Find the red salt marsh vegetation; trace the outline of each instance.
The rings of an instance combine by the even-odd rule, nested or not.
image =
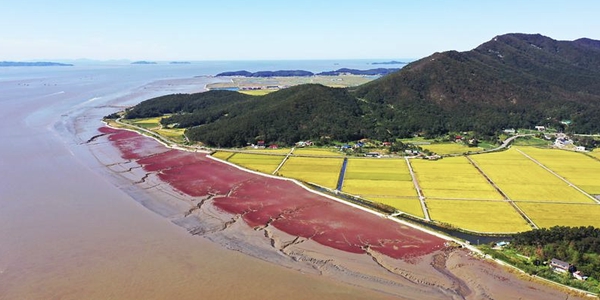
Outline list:
[[[102,128],[101,132],[110,134],[109,138],[121,151],[124,159],[135,160],[147,172],[157,173],[160,179],[181,192],[196,197],[212,197],[215,206],[231,214],[240,215],[250,227],[272,226],[290,235],[312,240],[322,245],[352,253],[366,253],[369,249],[397,259],[416,257],[430,253],[443,247],[445,240],[427,233],[357,209],[309,191],[290,181],[257,175],[208,158],[204,153],[170,150],[153,140],[133,132]]]

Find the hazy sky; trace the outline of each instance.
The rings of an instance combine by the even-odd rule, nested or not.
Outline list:
[[[154,0],[0,0],[0,60],[20,60],[54,58],[70,58],[154,60],[241,60],[264,59],[332,59],[355,58],[420,58],[437,51],[456,50],[462,51],[469,50],[497,35],[511,32],[538,33],[560,40],[571,40],[583,37],[600,39],[600,1],[512,0],[508,1],[394,0],[299,0],[289,1],[257,0],[253,1],[227,0],[214,1]]]

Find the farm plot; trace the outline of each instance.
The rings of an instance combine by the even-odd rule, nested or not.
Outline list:
[[[600,161],[595,160],[582,153],[553,149],[544,149],[529,147],[524,147],[519,149],[541,163],[581,189],[590,194],[600,194]]]
[[[332,148],[296,148],[293,153],[294,155],[309,156],[345,156],[345,154],[344,153]]]
[[[537,226],[547,228],[554,226],[589,226],[600,227],[600,205],[594,204],[583,204],[537,203],[529,203],[523,202],[517,204],[532,220]]]
[[[597,148],[595,149],[591,152],[589,154],[594,157],[600,159],[600,148]]]
[[[302,181],[311,182],[326,187],[334,189],[336,186],[343,161],[343,158],[321,158],[299,157],[290,157],[278,172],[282,176],[297,179]]]
[[[462,200],[473,199],[498,200],[503,200],[503,197],[496,190],[465,157],[452,157],[434,161],[414,159],[410,161],[423,193],[425,197],[430,198],[460,199]]]
[[[258,149],[251,148],[247,149],[242,150],[247,153],[251,153],[270,154],[281,154],[279,155],[287,154],[290,152],[291,148],[287,148],[269,149],[270,148],[262,149]]]
[[[515,201],[569,202],[570,203],[589,203],[593,201],[582,193],[569,186],[569,185],[512,148],[506,151],[472,156],[471,157],[495,184],[511,199]]]
[[[233,152],[221,151],[217,151],[212,154],[212,156],[219,159],[226,160],[234,154]]]
[[[388,205],[408,214],[422,218],[424,218],[422,207],[420,201],[416,198],[364,198],[376,202]]]
[[[477,147],[469,147],[463,144],[459,143],[441,143],[437,144],[422,145],[421,147],[435,153],[440,155],[455,154],[460,154],[468,152],[474,152],[483,150],[483,148]]]
[[[124,121],[140,127],[147,129],[153,129],[160,128],[160,120],[164,117],[160,116],[162,117],[147,118],[139,119],[134,119],[126,120]]]
[[[347,167],[342,191],[352,194],[362,196],[367,198],[380,197],[386,198],[403,197],[417,197],[408,168],[404,160],[398,159],[349,159]]]
[[[404,160],[400,159],[368,159],[350,158],[348,162],[342,191],[351,194],[360,196],[371,201],[386,204],[402,211],[416,216],[423,217],[422,209],[407,166]]]
[[[434,200],[428,199],[427,204],[431,218],[436,221],[449,224],[453,226],[477,232],[494,233],[512,233],[530,230],[531,228],[527,223],[508,202],[502,201],[484,201],[462,200]]]
[[[281,163],[285,156],[279,155],[268,155],[258,154],[240,153],[236,153],[227,160],[230,162],[242,166],[246,168],[264,173],[271,174],[277,167]]]

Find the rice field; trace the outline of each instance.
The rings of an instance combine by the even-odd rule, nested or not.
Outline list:
[[[558,225],[571,226],[600,226],[600,205],[595,202],[516,150],[522,151],[580,188],[591,194],[600,194],[600,162],[586,154],[549,149],[525,147],[516,147],[500,152],[469,156],[495,184],[515,202],[538,227],[549,227]],[[465,156],[456,156],[434,161],[414,159],[410,161],[424,196],[432,220],[474,232],[507,233],[524,231],[532,229],[511,204],[503,200],[502,196]],[[424,214],[408,168],[404,159],[376,159],[349,157],[342,191],[374,202],[388,205],[408,214],[423,218]],[[329,148],[297,148],[279,171],[278,175],[313,183],[332,189],[336,188],[344,154]],[[272,173],[291,149],[260,149],[252,151],[279,155],[262,155],[254,153],[234,153],[219,151],[213,155],[244,167],[266,173]],[[600,151],[589,153],[600,157]]]
[[[595,149],[591,152],[587,153],[590,155],[596,158],[600,159],[600,148],[597,148]]]
[[[162,117],[147,118],[139,119],[135,119],[125,120],[125,122],[147,129],[153,129],[160,128],[160,120],[164,117],[160,116]]]
[[[279,171],[279,175],[286,177],[314,183],[328,188],[335,189],[343,161],[343,158],[327,158],[295,157],[291,156],[286,162]]]
[[[506,151],[479,155],[470,156],[487,175],[509,198],[515,201],[531,201],[554,202],[583,203],[589,203],[593,201],[582,193],[571,187],[566,183],[534,162],[518,152],[514,147]]]
[[[348,162],[342,191],[350,194],[357,195],[369,200],[389,205],[404,212],[417,216],[423,217],[423,212],[407,166],[405,160],[401,159],[370,159],[350,158]]]
[[[547,203],[516,203],[532,220],[537,226],[546,228],[554,226],[592,226],[600,228],[600,205],[596,204],[569,204]]]
[[[519,149],[544,165],[581,189],[590,194],[600,194],[600,162],[582,153],[555,149],[544,149],[528,147],[519,148]]]
[[[230,162],[242,166],[248,169],[258,171],[264,173],[270,174],[276,170],[277,166],[281,163],[285,156],[277,156],[257,154],[243,153],[236,153],[227,160]]]
[[[422,207],[420,201],[415,197],[411,198],[364,198],[371,201],[385,204],[395,208],[401,211],[417,217],[424,218]]]
[[[234,154],[233,152],[219,151],[216,152],[211,155],[216,158],[223,159],[221,160],[226,160]]]
[[[285,155],[288,154],[291,150],[291,148],[283,148],[271,149],[267,148],[263,149],[256,149],[250,148],[252,149],[244,149],[243,151],[247,153],[254,153],[273,154]]]
[[[461,200],[433,200],[429,199],[426,201],[431,218],[436,221],[449,224],[455,227],[461,228],[477,232],[496,233],[512,233],[530,230],[531,228],[527,223],[510,204],[504,201],[483,201]]]
[[[341,152],[338,150],[334,148],[296,148],[293,153],[294,155],[311,156],[337,156],[341,157],[345,156],[345,153]]]
[[[410,161],[424,196],[428,198],[463,199],[474,199],[503,200],[502,196],[468,160],[464,157],[450,157],[435,161],[415,159]]]
[[[462,154],[468,152],[473,152],[482,151],[484,148],[476,147],[469,147],[463,144],[459,143],[435,143],[437,144],[422,145],[421,147],[435,153],[440,155],[455,154]]]

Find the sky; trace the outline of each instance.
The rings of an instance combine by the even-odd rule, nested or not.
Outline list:
[[[103,60],[120,59],[165,61],[174,60],[250,60],[420,58],[436,52],[451,50],[468,51],[498,35],[509,33],[539,33],[558,40],[572,40],[583,37],[600,40],[600,1],[594,0],[557,1],[553,0],[462,1],[442,0],[299,0],[289,1],[257,0],[253,1],[231,0],[222,1],[142,0],[0,0],[0,60],[78,59],[83,58]]]

